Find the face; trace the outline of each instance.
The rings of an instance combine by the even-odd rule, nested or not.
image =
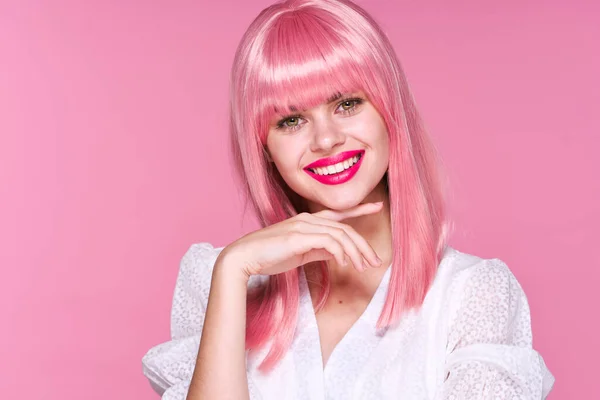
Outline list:
[[[275,115],[270,123],[267,141],[267,148],[281,176],[292,190],[307,200],[311,211],[326,208],[341,210],[355,206],[363,202],[379,185],[388,167],[389,153],[388,132],[381,116],[362,91],[352,93],[345,93],[333,96],[331,100],[310,109],[291,115]],[[367,201],[377,201],[383,199],[370,199]]]

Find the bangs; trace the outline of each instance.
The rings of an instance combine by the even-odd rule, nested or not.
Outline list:
[[[266,127],[273,116],[300,112],[325,102],[335,95],[362,90],[367,94],[369,77],[365,76],[367,61],[367,53],[360,51],[356,43],[356,34],[334,20],[326,20],[327,16],[313,15],[308,11],[297,10],[278,17],[267,32],[258,53],[253,73],[256,87],[247,93],[247,104],[250,110],[254,110],[255,119],[258,123],[260,139],[264,143],[267,131]]]

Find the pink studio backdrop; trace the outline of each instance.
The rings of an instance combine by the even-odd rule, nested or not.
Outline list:
[[[141,371],[141,356],[152,346],[168,339],[170,302],[181,256],[193,242],[208,241],[221,246],[258,226],[253,217],[246,217],[233,181],[227,145],[227,109],[228,75],[235,48],[246,26],[269,1],[11,1],[0,1],[0,264],[2,268],[0,357],[0,391],[5,399],[156,399]],[[600,6],[579,2],[421,2],[360,1],[384,26],[396,47],[425,119],[446,160],[453,186],[451,210],[458,226],[450,244],[462,251],[505,260],[526,290],[532,311],[535,348],[540,351],[557,380],[551,399],[600,399],[598,326],[599,274],[598,236],[600,180],[599,141]]]

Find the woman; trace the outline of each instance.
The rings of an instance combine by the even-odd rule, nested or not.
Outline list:
[[[172,340],[151,349],[143,359],[145,375],[164,399],[286,399],[539,399],[547,396],[555,380],[532,345],[530,317],[526,296],[509,268],[499,259],[484,259],[455,250],[447,245],[448,225],[435,151],[425,132],[396,55],[383,32],[366,12],[348,0],[289,0],[264,9],[244,35],[236,53],[231,78],[231,135],[238,170],[263,227],[218,250],[207,243],[193,245],[183,258],[175,291],[172,314]]]

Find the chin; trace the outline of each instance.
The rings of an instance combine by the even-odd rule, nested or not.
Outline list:
[[[324,205],[329,208],[334,210],[341,211],[354,207],[360,204],[364,203],[365,197],[358,197],[356,198],[350,198],[335,200],[329,202],[330,204]]]
[[[336,195],[329,194],[327,198],[313,199],[309,199],[309,201],[319,204],[324,208],[339,211],[341,211],[349,209],[365,202],[368,193],[343,193],[335,194]]]
[[[316,209],[324,208],[339,211],[347,210],[360,204],[369,202],[370,194],[378,188],[378,182],[366,182],[363,180],[356,180],[356,181],[337,186],[328,186],[319,184],[316,188],[312,185],[295,185],[300,191],[293,190],[310,203],[316,205]]]

